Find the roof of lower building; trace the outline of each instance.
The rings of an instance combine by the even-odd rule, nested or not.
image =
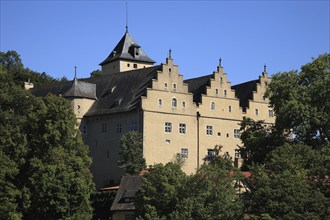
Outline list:
[[[110,62],[120,59],[125,60],[129,60],[139,62],[144,62],[149,63],[154,65],[155,61],[148,57],[148,56],[143,50],[135,41],[128,32],[127,30],[124,35],[109,55],[100,65],[104,65]],[[138,49],[138,53],[136,53],[135,49]]]
[[[200,103],[201,101],[201,96],[202,94],[206,94],[206,87],[209,86],[210,86],[210,80],[213,76],[213,74],[209,75],[203,76],[202,77],[194,78],[186,80],[183,82],[188,84],[188,91],[191,93],[193,93],[193,101],[196,103]]]
[[[62,96],[67,97],[76,97],[93,99],[97,99],[96,96],[96,84],[89,83],[81,81],[80,81],[75,77],[72,83],[71,88]]]
[[[246,108],[249,107],[249,100],[253,100],[253,92],[256,91],[257,87],[257,83],[259,83],[259,80],[253,80],[244,83],[232,86],[231,88],[235,90],[236,96],[238,98],[239,98],[241,108],[242,106],[243,111],[246,111]]]
[[[141,189],[142,183],[142,176],[123,176],[118,190],[117,192],[114,200],[111,207],[111,211],[112,211],[136,210],[135,209],[134,201],[136,197],[136,193]]]

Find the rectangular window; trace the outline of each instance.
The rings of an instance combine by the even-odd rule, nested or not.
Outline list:
[[[207,152],[207,159],[208,161],[212,160],[215,156],[215,152],[214,149],[208,149]]]
[[[226,98],[227,94],[227,91],[225,89],[224,91],[224,95]]]
[[[181,134],[185,134],[186,132],[186,124],[180,123],[179,126],[179,133]]]
[[[219,93],[218,89],[215,89],[215,93],[217,97]]]
[[[172,129],[172,123],[168,122],[165,122],[165,132],[167,133],[171,133]]]
[[[127,67],[130,67],[130,64],[128,62]]]
[[[138,67],[137,64],[133,64],[133,67],[136,68]]]
[[[188,158],[188,149],[186,148],[182,148],[181,151],[181,157],[184,158]]]
[[[235,149],[235,158],[240,158],[240,150],[239,149]]]
[[[238,129],[234,129],[234,137],[236,138],[240,138],[240,130]]]
[[[102,123],[102,133],[105,133],[107,131],[107,127],[105,123]]]
[[[273,111],[274,110],[269,110],[269,117],[273,117],[274,116]]]
[[[117,133],[121,133],[122,131],[122,125],[121,124],[117,124]]]
[[[229,112],[233,111],[232,110],[231,106],[228,107]]]
[[[158,106],[162,106],[162,99],[158,99]]]
[[[137,122],[135,121],[131,121],[129,130],[132,131],[137,131]]]
[[[166,142],[166,144],[170,144],[171,141],[168,139],[164,142]]]
[[[168,84],[165,82],[164,84],[164,88],[167,89],[168,88]]]
[[[173,86],[173,90],[176,91],[177,87],[177,86],[174,82]]]
[[[186,108],[186,102],[184,101],[182,101],[182,108]]]
[[[207,125],[206,128],[206,134],[208,135],[212,135],[213,133],[213,126],[211,126]]]
[[[259,113],[258,109],[255,109],[255,114],[258,115],[259,115]]]

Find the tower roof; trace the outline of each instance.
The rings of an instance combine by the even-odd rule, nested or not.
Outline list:
[[[76,97],[93,99],[97,99],[96,96],[96,84],[85,82],[80,81],[75,77],[73,81],[69,90],[68,89],[64,95],[64,97]]]
[[[135,41],[128,32],[127,30],[124,35],[121,39],[107,58],[101,63],[99,64],[102,66],[108,63],[119,59],[126,60],[149,63],[151,64],[155,63],[155,61],[148,57],[148,56],[142,49]]]

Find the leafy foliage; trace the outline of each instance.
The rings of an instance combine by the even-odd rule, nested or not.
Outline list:
[[[316,59],[302,67],[300,72],[295,71],[285,72],[273,75],[273,79],[269,86],[268,94],[272,108],[273,106],[276,116],[276,126],[279,131],[291,131],[293,128],[294,137],[297,142],[304,143],[316,147],[325,144],[329,144],[330,134],[330,54],[325,54],[320,56]]]
[[[122,135],[120,142],[120,153],[119,151],[120,158],[118,162],[119,167],[124,170],[126,174],[136,175],[140,173],[146,166],[145,160],[143,157],[143,148],[142,137],[141,133],[136,132],[134,131],[129,132],[129,133]]]
[[[109,219],[109,216],[111,216],[111,212],[110,209],[114,199],[117,191],[96,191],[91,194],[92,205],[94,210],[93,215],[93,219],[97,220],[104,219]]]
[[[180,165],[172,162],[165,165],[158,164],[150,168],[150,172],[143,177],[143,185],[137,201],[139,219],[237,219],[242,217],[243,209],[243,204],[236,195],[235,190],[232,185],[233,178],[229,174],[228,169],[232,170],[230,159],[223,155],[216,155],[210,162],[203,165],[195,175],[188,176],[181,171]],[[221,146],[216,149],[221,149]]]
[[[88,149],[83,143],[79,132],[76,128],[76,119],[71,109],[70,103],[63,98],[50,95],[42,99],[33,96],[18,84],[19,80],[15,74],[21,74],[22,65],[18,55],[12,52],[7,60],[3,61],[3,54],[1,54],[0,85],[0,160],[1,167],[0,172],[1,194],[0,205],[1,217],[8,219],[67,219],[71,218],[78,219],[91,219],[92,208],[90,202],[90,194],[93,188],[92,178],[89,169],[92,160],[88,155]]]

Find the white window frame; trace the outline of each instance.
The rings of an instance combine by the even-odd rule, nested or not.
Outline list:
[[[240,138],[240,130],[238,129],[234,129],[234,138]]]
[[[181,158],[188,158],[188,149],[186,148],[181,148]]]
[[[211,111],[215,111],[215,102],[214,103],[212,100],[211,105],[210,107]]]
[[[186,134],[186,124],[182,123],[180,123],[179,126],[179,133],[182,134]]]
[[[177,108],[177,104],[178,102],[176,98],[174,97],[173,97],[171,102],[172,108]]]
[[[170,122],[165,122],[164,127],[165,131],[164,129],[165,133],[171,133],[172,131],[172,123]]]
[[[206,128],[206,135],[211,135],[209,136],[213,135],[213,126],[209,125],[207,125]]]

